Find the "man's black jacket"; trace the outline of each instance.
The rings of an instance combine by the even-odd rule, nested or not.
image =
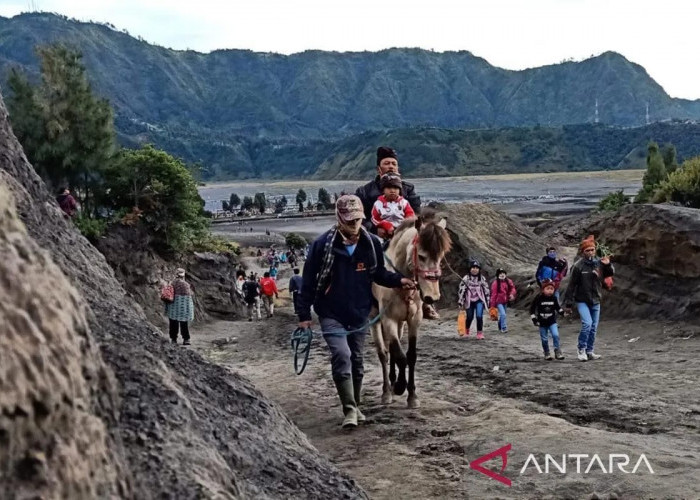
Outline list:
[[[380,185],[380,177],[377,175],[375,179],[357,189],[355,194],[359,197],[362,202],[366,219],[363,223],[366,229],[374,231],[374,227],[371,222],[371,213],[373,205],[381,194]],[[420,209],[421,201],[419,196],[415,192],[414,184],[402,181],[402,186],[401,195],[406,198],[416,214],[420,214]]]

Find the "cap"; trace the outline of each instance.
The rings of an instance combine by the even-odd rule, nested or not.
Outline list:
[[[363,206],[360,198],[355,195],[344,195],[339,197],[336,203],[336,214],[339,219],[345,222],[357,219],[364,219],[365,217]]]

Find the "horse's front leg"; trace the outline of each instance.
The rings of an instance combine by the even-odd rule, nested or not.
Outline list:
[[[415,366],[417,358],[417,343],[419,320],[413,319],[415,320],[409,322],[408,335],[408,349],[406,354],[408,367],[408,383],[407,387],[408,391],[407,404],[408,408],[418,408],[420,403],[416,395],[415,384]]]
[[[384,336],[384,344],[388,347],[390,358],[390,370],[389,377],[393,393],[400,396],[405,391],[406,385],[406,377],[405,373],[406,361],[405,355],[401,347],[398,332],[398,325],[395,320],[388,318],[382,321],[382,328]],[[397,378],[396,367],[398,367],[398,376]]]

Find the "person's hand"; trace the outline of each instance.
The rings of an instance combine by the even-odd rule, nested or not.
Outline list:
[[[301,321],[298,323],[298,327],[304,329],[310,328],[310,327],[312,323],[309,319],[309,321]]]
[[[532,322],[534,326],[539,326],[539,320],[538,322],[537,318],[531,318]]]
[[[605,265],[611,264],[610,263],[610,258],[609,256],[605,256],[600,259],[600,262]]]
[[[416,288],[416,284],[412,279],[406,278],[401,278],[401,286],[403,289],[407,289],[411,290]]]
[[[276,292],[275,297],[277,299],[279,299],[279,296]]]

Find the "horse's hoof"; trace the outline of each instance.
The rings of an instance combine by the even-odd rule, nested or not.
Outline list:
[[[387,405],[392,403],[393,401],[393,395],[390,393],[383,393],[381,401],[382,404]]]
[[[408,383],[404,380],[402,379],[398,379],[394,385],[394,394],[397,395],[401,395],[405,392],[407,384]]]
[[[416,397],[409,397],[407,400],[407,407],[411,409],[416,409],[420,407],[420,400]]]

